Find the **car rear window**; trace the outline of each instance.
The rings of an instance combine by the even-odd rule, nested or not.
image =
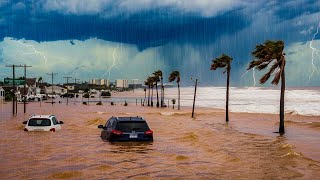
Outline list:
[[[149,130],[149,128],[146,122],[129,121],[121,121],[117,123],[116,128],[118,130],[123,132],[140,131],[145,131]]]
[[[30,119],[28,123],[28,126],[51,126],[51,122],[50,119],[43,119],[33,118],[35,119]]]

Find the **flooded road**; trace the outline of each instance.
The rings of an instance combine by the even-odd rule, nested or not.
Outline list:
[[[86,106],[78,104],[74,105],[56,104],[52,105],[43,103],[41,107],[36,103],[28,104],[27,115],[22,114],[23,108],[20,103],[18,116],[12,117],[11,112],[11,103],[0,105],[0,151],[0,179],[140,179],[315,179],[320,177],[320,162],[308,157],[295,147],[295,142],[292,135],[281,137],[276,134],[266,135],[272,131],[269,126],[275,125],[273,121],[265,125],[247,118],[248,114],[232,114],[229,125],[225,124],[223,111],[210,112],[198,110],[195,119],[190,118],[190,112],[182,111],[177,112],[170,109],[161,109],[137,106],[130,104],[126,107],[120,105],[112,106],[108,105],[98,106],[94,105]],[[96,127],[100,124],[104,124],[111,115],[118,116],[143,116],[147,121],[150,127],[154,132],[154,143],[111,143],[102,141],[100,137],[101,130]],[[22,122],[34,113],[39,114],[54,114],[63,121],[62,130],[57,132],[25,132]],[[231,122],[242,120],[246,123],[251,122],[257,126],[256,133],[252,133],[252,126]],[[317,149],[306,142],[306,148]],[[288,123],[288,128],[294,128],[295,123]],[[312,129],[316,131],[319,136],[319,129]],[[267,119],[268,115],[260,115]]]

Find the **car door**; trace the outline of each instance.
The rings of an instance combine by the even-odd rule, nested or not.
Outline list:
[[[53,127],[57,130],[61,130],[61,126],[59,125],[57,120],[56,117],[52,117],[52,119]]]
[[[103,128],[103,131],[101,133],[101,137],[105,139],[109,139],[111,130],[110,131],[111,127],[111,123],[113,119],[111,119],[113,118],[109,119]]]

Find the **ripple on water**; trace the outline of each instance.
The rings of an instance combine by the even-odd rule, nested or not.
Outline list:
[[[82,173],[78,171],[65,171],[63,172],[59,172],[55,173],[50,176],[52,178],[64,179],[68,179],[72,178],[73,179],[78,178],[82,176]]]

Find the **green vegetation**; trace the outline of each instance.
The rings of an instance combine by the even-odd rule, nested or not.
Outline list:
[[[103,105],[101,101],[100,101],[95,105]]]
[[[103,92],[102,91],[101,96],[105,96],[110,97],[111,95],[111,94],[108,90],[107,92]]]
[[[173,110],[174,108],[174,104],[175,106],[176,101],[177,100],[173,99],[171,101],[173,105]]]

